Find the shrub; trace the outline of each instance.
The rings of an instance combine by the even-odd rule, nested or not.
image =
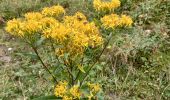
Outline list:
[[[114,0],[110,2],[105,2],[98,0],[93,0],[93,6],[95,10],[94,14],[98,14],[100,16],[94,16],[93,21],[89,21],[87,17],[81,12],[77,12],[73,15],[67,15],[64,8],[62,6],[58,5],[43,8],[42,11],[36,12],[29,12],[25,14],[20,18],[15,18],[7,22],[6,31],[15,36],[21,39],[29,45],[33,50],[37,56],[43,67],[52,77],[55,84],[54,95],[55,93],[56,98],[61,98],[64,100],[81,99],[85,98],[94,99],[103,99],[102,94],[101,96],[102,90],[101,88],[102,84],[89,82],[91,77],[87,81],[87,78],[94,67],[98,64],[100,64],[100,59],[106,49],[111,42],[110,42],[114,35],[115,30],[128,27],[132,27],[131,26],[133,22],[131,17],[124,14],[118,15],[114,13],[114,9],[120,6],[120,0]],[[47,53],[52,54],[56,60],[55,62],[48,62],[48,66],[42,59],[40,53],[38,50],[40,48],[48,48],[50,52]]]

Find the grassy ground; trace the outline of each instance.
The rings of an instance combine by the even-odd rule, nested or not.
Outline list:
[[[140,49],[140,50],[133,61],[125,61],[126,57],[119,56],[113,59],[119,59],[118,61],[114,60],[112,61],[116,64],[112,68],[112,64],[108,65],[102,72],[104,71],[104,75],[100,76],[96,76],[103,85],[106,91],[106,99],[112,100],[116,99],[127,100],[168,100],[170,99],[170,43],[170,35],[169,31],[170,27],[170,0],[122,0],[122,6],[115,11],[119,13],[121,12],[128,14],[132,16],[134,20],[134,24],[133,31],[120,31],[120,33],[128,33],[133,32],[133,34],[128,35],[129,39],[133,39],[135,46],[139,48],[143,46],[144,48]],[[49,82],[49,78],[46,72],[41,69],[40,63],[36,60],[31,52],[32,51],[27,45],[23,43],[18,39],[11,36],[6,33],[3,28],[3,25],[1,25],[0,34],[0,95],[0,99],[5,100],[28,100],[34,97],[48,94],[52,94],[53,88]],[[31,11],[36,11],[41,9],[42,7],[56,4],[59,2],[68,9],[70,9],[69,13],[71,14],[78,10],[84,12],[88,17],[92,16],[90,7],[92,0],[0,0],[0,16],[6,21],[12,18],[20,16],[26,12]],[[147,51],[147,47],[152,45],[156,45],[152,51]],[[146,35],[152,33],[156,37],[147,37]],[[126,45],[128,50],[130,49],[129,45]],[[113,51],[108,55],[114,55]],[[124,45],[130,41],[125,41]],[[123,54],[129,55],[122,51]],[[100,67],[99,69],[94,69],[101,71]],[[143,35],[138,35],[139,32]],[[105,57],[108,57],[107,53]],[[114,70],[116,74],[113,74]]]

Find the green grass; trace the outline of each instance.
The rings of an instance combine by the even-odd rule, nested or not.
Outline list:
[[[128,30],[117,30],[121,34],[116,35],[113,42],[115,42],[114,48],[105,52],[105,54],[101,60],[102,62],[106,57],[109,63],[107,65],[102,63],[103,66],[96,66],[95,71],[103,74],[94,77],[90,80],[97,81],[101,83],[105,92],[106,97],[105,98],[109,100],[117,99],[124,100],[169,100],[170,98],[170,40],[170,28],[169,30],[170,22],[170,14],[168,11],[170,8],[170,2],[167,0],[121,0],[122,4],[120,8],[116,10],[117,14],[121,12],[132,16],[134,21],[134,25],[132,29]],[[0,30],[0,79],[0,99],[5,100],[28,100],[38,96],[52,94],[53,92],[53,87],[52,83],[49,83],[50,78],[45,70],[41,69],[41,65],[36,59],[32,51],[27,45],[23,43],[18,39],[11,36],[6,33],[2,27]],[[73,14],[75,12],[79,10],[85,13],[91,21],[91,16],[93,16],[92,11],[91,5],[92,0],[0,0],[0,16],[4,18],[6,21],[12,18],[21,16],[25,13],[29,11],[37,11],[41,9],[45,6],[53,5],[58,3],[58,2],[65,6],[69,14]],[[9,58],[11,61],[4,61],[4,56]],[[136,52],[136,54],[132,56],[132,52]],[[135,44],[131,47],[130,43]],[[11,51],[7,50],[12,47]],[[45,58],[46,54],[42,57]],[[117,52],[119,54],[115,56]],[[40,50],[41,54],[43,52]],[[93,73],[90,75],[93,76]]]

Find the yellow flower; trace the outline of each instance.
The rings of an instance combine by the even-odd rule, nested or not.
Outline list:
[[[103,44],[103,38],[101,36],[97,35],[93,35],[88,38],[90,38],[89,41],[90,39],[89,44],[90,46],[95,47],[99,46]]]
[[[75,12],[77,13],[73,16],[78,20],[81,21],[86,21],[86,17],[83,13],[79,12]]]
[[[54,92],[55,96],[60,97],[64,97],[67,92],[67,87],[68,83],[65,81],[60,81],[56,86],[54,90]]]
[[[86,22],[87,22],[85,15],[79,12],[78,11],[75,15],[71,16],[65,16],[64,19],[64,24],[66,24],[68,26],[73,26],[73,24],[75,28],[75,25],[79,26],[81,22],[81,24],[82,24]]]
[[[120,0],[111,0],[110,2],[108,1],[94,0],[93,3],[93,7],[98,11],[111,10],[112,10],[120,6],[120,2],[121,4]]]
[[[59,57],[64,56],[64,52],[65,52],[67,51],[62,48],[58,49],[59,48],[55,49],[56,56],[57,54]]]
[[[88,45],[89,39],[85,34],[81,33],[75,31],[72,35],[71,37],[70,35],[70,41],[66,47],[68,50],[67,50],[70,54],[71,56],[75,56],[80,54],[84,54],[83,53],[85,49]]]
[[[59,22],[59,21],[55,19],[55,17],[61,14],[65,13],[64,8],[58,5],[58,6],[47,7],[42,10],[42,14],[37,12],[30,12],[25,14],[23,20],[14,19],[14,20],[8,22],[7,25],[6,30],[12,34],[20,35],[24,36],[36,34],[38,33],[47,38],[50,38],[54,40],[54,41],[57,45],[61,45],[62,48],[60,48],[56,49],[56,54],[60,56],[60,57],[64,55],[66,53],[68,53],[70,57],[82,56],[86,48],[90,46],[91,47],[96,47],[103,44],[103,39],[101,35],[100,34],[99,30],[96,26],[94,22],[88,22],[86,17],[83,13],[79,12],[76,13],[72,16],[65,16],[63,20]]]
[[[109,28],[114,28],[120,25],[120,19],[119,15],[115,14],[110,14],[112,15],[107,15],[102,18],[101,17],[101,21],[103,25],[106,29]]]
[[[79,86],[75,85],[70,89],[70,93],[73,97],[73,99],[80,99],[81,94],[79,90]]]
[[[72,32],[71,31],[70,28],[65,27],[62,23],[57,23],[59,24],[56,24],[45,30],[43,32],[46,37],[50,37],[54,39],[57,43],[62,44],[63,44],[65,40],[67,40],[68,35]]]
[[[79,29],[82,30],[84,33],[85,34],[89,37],[89,46],[96,47],[103,44],[103,38],[101,36],[99,31],[97,27],[96,27],[94,22],[90,22],[92,23],[88,23],[84,25]]]
[[[88,98],[88,100],[92,100],[92,99],[94,96],[92,92],[89,93],[91,94],[87,96]]]
[[[62,54],[60,55],[59,56],[63,55],[63,53],[69,53],[73,58],[73,56],[82,55],[87,47],[89,46],[96,47],[103,44],[103,40],[97,27],[96,27],[94,22],[89,23],[86,19],[85,15],[79,12],[78,11],[75,15],[71,16],[65,16],[62,24],[65,28],[66,29],[62,29],[63,30],[62,35],[64,35],[67,31],[65,30],[69,30],[68,34],[66,36],[65,41],[68,41],[65,43],[66,42],[61,43],[64,44],[64,48],[61,48],[57,50],[57,54]],[[54,32],[58,34],[55,35],[57,35],[60,33],[58,32]],[[49,32],[52,33],[54,33],[53,32]],[[57,29],[56,27],[55,29]],[[61,32],[61,28],[60,30]]]
[[[24,21],[20,24],[20,28],[24,33],[24,35],[28,35],[37,33],[41,31],[42,27],[40,22],[35,20],[26,20],[28,21]]]
[[[127,26],[128,27],[132,25],[133,21],[131,17],[126,15],[121,15],[121,20],[120,18],[121,22],[120,21],[121,25],[122,26]]]
[[[56,18],[50,17],[45,17],[40,20],[40,21],[42,25],[42,26],[44,29],[47,28],[51,28],[51,27],[59,24],[58,20],[54,19]]]
[[[98,93],[100,90],[101,89],[99,84],[96,84],[92,83],[94,84],[89,83],[87,84],[89,87],[91,92],[94,94]]]
[[[22,31],[20,30],[20,26],[22,21],[19,19],[11,19],[13,20],[9,20],[7,23],[5,30],[11,34],[14,35],[19,36],[23,36],[24,35]]]
[[[106,29],[109,28],[113,28],[114,29],[115,27],[122,26],[120,27],[127,26],[128,27],[132,25],[133,22],[131,17],[130,16],[122,15],[121,14],[121,18],[119,15],[115,14],[109,14],[111,15],[107,15],[102,18],[101,17],[101,21],[103,25]]]
[[[58,17],[59,16],[65,13],[65,11],[63,7],[59,5],[56,6],[48,7],[43,8],[42,13],[44,16]]]
[[[73,36],[72,40],[72,44],[75,44],[73,45],[80,47],[78,46],[83,47],[87,47],[88,45],[89,37],[88,39],[87,35],[83,34],[84,33],[74,32],[75,34]]]
[[[37,12],[30,12],[28,13],[27,13],[23,16],[27,19],[25,20],[39,20],[43,18],[43,15],[41,13]]]
[[[73,100],[73,98],[68,96],[63,96],[62,100]]]

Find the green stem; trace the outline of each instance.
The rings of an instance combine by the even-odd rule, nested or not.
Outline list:
[[[33,49],[37,56],[44,68],[53,78],[56,83],[57,83],[57,81],[56,77],[52,74],[48,68],[44,63],[39,55],[38,51],[37,51],[36,47],[32,46]]]
[[[75,81],[79,78],[81,71],[79,70],[74,81]],[[83,64],[84,56],[81,60],[81,67]]]
[[[95,62],[91,65],[89,69],[85,74],[85,75],[81,83],[80,84],[81,87],[83,83],[89,74],[89,73],[97,62],[98,62],[101,56],[105,50],[109,43],[112,37],[112,31],[109,35],[109,39],[108,40],[104,46],[104,47],[99,55],[99,57],[98,55],[95,59]]]
[[[71,76],[72,83],[71,81],[72,85],[74,84],[73,81],[74,79],[72,78],[74,78],[71,72],[71,70],[70,70],[68,65],[64,63],[63,63],[66,67],[67,73],[68,71],[70,78]],[[55,48],[52,40],[50,38],[51,47],[54,53],[55,53]],[[58,56],[56,54],[55,56],[59,64],[62,64],[60,61]],[[63,66],[62,69],[64,70]]]

